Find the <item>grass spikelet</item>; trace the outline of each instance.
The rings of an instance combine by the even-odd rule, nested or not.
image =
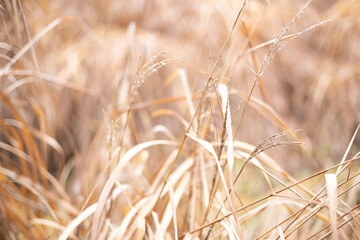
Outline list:
[[[43,1],[0,0],[1,35],[0,40],[0,239],[150,239],[237,239],[360,239],[359,196],[360,176],[359,99],[360,26],[359,21],[360,1],[291,1],[237,0],[219,1],[163,1],[159,0],[107,1]]]
[[[132,87],[130,91],[132,96],[136,94],[138,89],[145,81],[151,74],[156,73],[159,69],[163,67],[167,64],[177,59],[179,59],[179,57],[174,58],[170,59],[160,60],[159,59],[162,55],[166,53],[167,52],[161,52],[157,54],[156,54],[147,60],[143,65],[139,66],[138,65],[138,70],[136,72],[133,80]],[[141,60],[140,58],[139,61]]]

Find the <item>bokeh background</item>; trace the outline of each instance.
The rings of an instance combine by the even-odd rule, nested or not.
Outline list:
[[[242,1],[139,0],[127,1],[74,1],[60,0],[52,1],[38,0],[1,1],[0,63],[1,67],[0,138],[1,167],[27,177],[41,185],[47,185],[41,171],[26,161],[27,156],[46,169],[64,188],[74,207],[81,208],[98,180],[102,184],[107,180],[99,177],[107,164],[109,152],[119,143],[125,150],[145,141],[156,139],[169,139],[180,142],[187,127],[180,120],[190,121],[192,116],[184,97],[190,91],[196,104],[240,9]],[[236,139],[256,146],[266,138],[287,129],[300,130],[296,135],[303,144],[269,149],[267,154],[292,175],[300,178],[340,162],[360,121],[360,74],[359,70],[360,56],[360,1],[313,0],[285,34],[286,38],[278,43],[278,51],[267,65],[252,94],[258,104],[250,101]],[[247,2],[215,72],[215,83],[227,83],[230,90],[230,104],[234,131],[238,127],[244,105],[244,97],[249,93],[272,42],[304,5],[306,1],[273,1],[253,0]],[[212,128],[200,137],[210,142],[219,142],[223,125],[221,114],[214,101],[217,92],[211,87],[200,112],[204,114],[211,112],[208,123]],[[37,215],[36,211],[28,210],[17,224],[1,224],[2,237],[7,238],[36,236],[41,237],[49,236],[39,230],[25,232],[27,221]],[[142,173],[148,179],[153,179],[170,149],[148,150],[151,157]],[[152,57],[154,62],[165,61],[165,65],[147,75],[143,82],[136,79],[140,67]],[[145,179],[132,177],[131,169],[136,166],[136,160],[121,179],[143,190],[149,186]],[[37,201],[27,190],[10,190],[2,185],[2,201],[9,201],[14,194]],[[16,211],[4,207],[0,221],[15,219]],[[359,151],[360,138],[356,137],[350,151],[353,156]],[[188,90],[178,76],[179,71],[187,77]],[[95,202],[101,190],[97,189],[88,202]],[[27,205],[18,196],[16,208]],[[130,106],[134,108],[129,117],[126,110]]]

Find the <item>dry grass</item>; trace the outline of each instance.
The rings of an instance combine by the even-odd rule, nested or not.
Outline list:
[[[142,0],[124,1],[86,1],[6,0],[1,2],[0,71],[0,239],[275,239],[360,239],[359,196],[359,145],[358,126],[360,118],[359,77],[360,1],[283,1],[219,1]]]

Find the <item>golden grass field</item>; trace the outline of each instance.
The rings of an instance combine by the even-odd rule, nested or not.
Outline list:
[[[1,0],[0,5],[1,19],[0,48],[0,239],[275,239],[360,239],[359,195],[360,107],[360,0],[272,0],[197,0],[72,1],[68,0]]]

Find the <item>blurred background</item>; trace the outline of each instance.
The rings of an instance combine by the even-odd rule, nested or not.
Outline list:
[[[88,177],[100,174],[108,158],[110,138],[116,137],[113,131],[121,137],[126,150],[146,140],[169,138],[180,143],[187,127],[178,119],[191,120],[191,112],[185,102],[185,96],[190,91],[196,104],[242,5],[242,1],[190,0],[75,1],[65,0],[34,0],[12,1],[1,1],[0,62],[1,66],[0,141],[1,166],[20,174],[37,175],[39,171],[24,163],[29,156],[46,169],[64,186],[69,196],[75,195],[74,205],[80,207],[90,192],[95,180]],[[244,98],[250,92],[258,71],[264,66],[263,74],[257,82],[236,139],[254,145],[260,144],[265,138],[288,129],[299,130],[296,137],[305,144],[271,149],[267,153],[294,176],[302,177],[340,162],[360,121],[360,49],[360,1],[314,0],[289,28],[277,46],[277,51],[268,64],[263,63],[271,46],[284,28],[304,5],[306,1],[276,1],[250,0],[246,5],[215,71],[214,84],[225,83],[229,85],[231,112],[234,132],[238,126],[244,106]],[[201,113],[213,110],[212,119],[208,120],[213,129],[202,136],[206,141],[217,142],[223,126],[220,112],[212,102],[216,93],[212,86],[201,109]],[[165,61],[161,68],[151,70],[143,82],[136,78],[139,69],[150,59],[150,64]],[[161,152],[151,152],[153,169],[145,169],[145,176],[153,176],[163,160]],[[351,148],[352,155],[359,151],[360,140],[357,136]],[[178,76],[179,71],[187,77],[188,90]],[[128,120],[126,112],[129,106],[135,108]],[[166,127],[170,133],[156,130],[159,125]],[[161,109],[172,110],[171,114],[161,113]],[[46,184],[44,179],[38,183]]]
[[[40,84],[25,84],[19,90],[31,94],[46,120],[44,130],[59,141],[67,159],[74,155],[74,151],[82,154],[88,147],[103,120],[103,109],[110,107],[114,110],[127,106],[129,84],[123,82],[130,81],[136,71],[140,57],[144,60],[163,51],[167,51],[161,58],[181,57],[149,77],[144,86],[140,88],[135,102],[170,97],[185,96],[179,89],[181,83],[177,80],[165,87],[165,79],[176,69],[185,69],[192,93],[201,90],[231,28],[242,2],[236,1],[136,1],[109,1],[105,3],[94,1],[23,1],[21,12],[17,2],[6,1],[2,3],[2,66],[6,65],[10,59],[54,19],[61,18],[59,23],[37,41],[12,67],[15,71],[29,70],[44,74],[54,80],[32,79]],[[269,105],[291,129],[302,129],[299,135],[309,151],[307,156],[295,149],[284,150],[284,156],[276,155],[290,168],[312,161],[318,166],[328,162],[337,163],[344,153],[359,121],[360,100],[358,94],[360,81],[358,66],[360,55],[357,46],[359,39],[360,4],[356,1],[313,1],[303,14],[289,30],[286,35],[300,32],[325,20],[332,20],[303,33],[292,40],[278,52],[265,69],[262,79],[264,97],[260,92],[259,84],[255,89],[253,96]],[[276,2],[258,1],[248,1],[238,25],[219,65],[228,70],[217,79],[227,82],[231,88],[244,94],[248,94],[253,83],[256,69],[259,69],[270,45],[256,49],[250,54],[247,49],[275,39],[284,27],[297,13],[303,5],[303,1],[290,2],[285,0]],[[284,129],[258,113],[253,108],[249,108],[238,136],[240,140],[256,145],[266,137]],[[30,100],[16,90],[7,95],[17,99],[29,125],[39,128],[40,124],[33,109],[29,108]],[[18,79],[33,78],[27,74],[12,75],[12,80],[2,75],[1,88],[5,89]],[[183,101],[167,105],[189,120],[188,109],[183,107]],[[185,132],[174,121],[164,122],[178,136]],[[239,112],[244,100],[234,95],[233,113]],[[77,91],[70,87],[65,87],[57,82],[73,84],[87,90]],[[296,151],[292,156],[293,160],[287,161],[288,151]],[[241,114],[233,116],[234,125]],[[2,106],[2,115],[7,113]],[[141,126],[143,130],[152,126]]]

